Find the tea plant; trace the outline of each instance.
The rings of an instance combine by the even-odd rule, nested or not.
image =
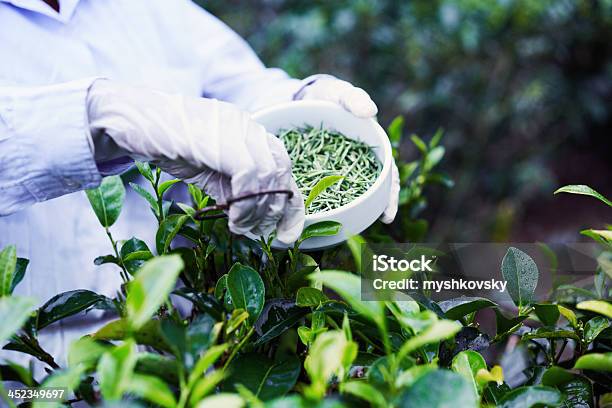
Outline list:
[[[29,354],[45,364],[47,375],[35,379],[30,369],[6,360],[0,367],[1,379],[35,387],[54,386],[67,388],[66,406],[76,402],[128,406],[192,407],[448,407],[608,406],[611,400],[612,342],[610,291],[612,241],[609,229],[584,231],[603,247],[592,287],[558,287],[548,302],[537,301],[533,295],[539,279],[538,266],[526,253],[510,247],[499,266],[517,310],[511,314],[489,299],[463,297],[442,302],[399,294],[392,302],[361,301],[360,279],[354,272],[327,269],[316,254],[301,253],[299,243],[288,250],[273,250],[270,237],[257,242],[230,235],[225,220],[197,220],[192,216],[211,200],[195,186],[189,186],[192,203],[172,203],[165,194],[176,181],[162,182],[159,171],[139,162],[138,169],[149,183],[149,187],[132,186],[146,201],[159,221],[154,249],[138,238],[116,239],[111,230],[120,213],[125,193],[120,177],[107,177],[97,190],[87,192],[93,208],[109,240],[113,253],[96,259],[96,264],[113,263],[125,281],[113,299],[83,289],[59,294],[36,309],[34,300],[11,295],[26,271],[27,261],[16,257],[15,247],[6,247],[0,254],[0,338],[7,349]],[[37,336],[53,323],[93,308],[114,311],[116,318],[94,333],[78,339],[70,346],[66,364],[60,364],[39,345]],[[500,358],[523,365],[519,373],[507,371],[482,355],[500,346],[508,351]],[[307,227],[299,240],[338,233],[340,226],[332,221]],[[422,174],[431,174],[439,136],[423,149],[427,158],[417,164]],[[483,331],[476,318],[483,309],[493,309],[497,320],[494,334]],[[425,181],[411,180],[404,187],[410,202],[418,201]],[[357,244],[365,245],[365,239],[353,238],[347,244],[355,253],[354,264],[359,271],[360,259]],[[177,298],[187,299],[192,306],[186,314],[177,307]],[[14,406],[4,389],[0,389],[6,405]],[[33,407],[48,407],[54,404],[34,402]]]

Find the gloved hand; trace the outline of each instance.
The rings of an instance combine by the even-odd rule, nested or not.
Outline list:
[[[314,75],[304,80],[304,86],[294,95],[294,99],[299,100],[323,100],[337,103],[349,112],[358,117],[367,118],[374,117],[378,111],[377,107],[366,91],[353,85],[346,81],[341,80],[329,75]],[[384,223],[391,223],[397,214],[400,188],[399,171],[394,161],[392,167],[392,185],[388,204],[380,219]]]
[[[290,200],[285,194],[265,195],[232,203],[229,210],[229,227],[232,232],[239,234],[250,232],[257,235],[267,235],[276,228],[278,240],[288,244],[294,242],[300,235],[304,222],[304,206],[303,199],[291,174],[291,162],[282,142],[273,135],[267,133],[263,126],[251,120],[249,115],[230,104],[211,99],[197,98],[166,94],[142,88],[120,85],[108,80],[96,80],[90,89],[88,95],[88,117],[93,137],[110,138],[121,152],[134,158],[151,161],[170,174],[202,188],[218,202],[223,203],[228,197],[266,190],[288,189],[294,193]]]

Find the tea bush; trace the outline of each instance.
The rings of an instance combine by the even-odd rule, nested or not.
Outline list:
[[[165,197],[178,180],[161,181],[161,171],[141,162],[137,166],[149,186],[131,185],[158,218],[154,249],[138,238],[116,239],[111,230],[119,216],[126,193],[120,176],[106,177],[99,188],[86,193],[108,239],[113,253],[95,258],[95,264],[114,264],[124,282],[113,299],[82,289],[59,294],[37,308],[35,300],[10,295],[26,273],[28,260],[17,258],[14,246],[0,252],[0,339],[6,349],[31,355],[45,365],[47,375],[35,379],[31,369],[6,360],[0,367],[1,379],[34,387],[66,387],[65,405],[83,401],[91,405],[185,407],[461,407],[493,406],[506,407],[553,406],[580,407],[611,406],[612,362],[612,305],[607,301],[612,270],[612,229],[582,231],[600,244],[602,251],[592,285],[585,289],[561,284],[546,303],[533,300],[538,273],[532,258],[515,248],[509,248],[500,268],[518,310],[511,314],[489,299],[464,297],[439,303],[425,297],[383,302],[361,301],[359,277],[352,271],[325,269],[328,253],[306,254],[297,245],[287,250],[273,250],[270,239],[257,242],[231,235],[223,219],[198,221],[193,215],[212,201],[204,192],[190,184],[191,203],[174,203]],[[402,183],[400,216],[415,236],[423,236],[428,224],[417,218],[426,201],[422,193],[432,182],[450,186],[450,178],[435,171],[444,154],[439,131],[427,142],[415,135],[411,139],[422,155],[413,163],[400,163]],[[70,345],[66,365],[61,365],[39,345],[38,336],[51,324],[94,308],[115,312],[116,319]],[[511,387],[500,365],[486,362],[481,352],[500,346],[513,349],[511,359],[523,359],[525,380]],[[350,238],[346,246],[353,255],[352,269],[359,270],[361,245],[393,239],[393,231],[374,225],[365,237]],[[306,228],[300,239],[337,234],[341,225],[325,221]],[[494,309],[497,329],[491,335],[482,331],[476,317],[482,309]],[[389,130],[396,156],[402,134],[402,118],[395,119]],[[585,186],[567,186],[558,191],[591,195],[611,205],[607,199]],[[186,314],[176,307],[179,297],[191,303],[191,311]],[[14,406],[2,385],[0,391],[7,405]],[[33,407],[47,407],[53,404],[34,402]]]

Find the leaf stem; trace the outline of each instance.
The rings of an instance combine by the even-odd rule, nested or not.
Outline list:
[[[180,395],[179,400],[177,404],[177,408],[182,408],[186,407],[187,399],[189,396],[190,390],[187,386],[186,382],[184,369],[181,363],[179,366],[179,379]]]
[[[252,327],[246,335],[240,342],[232,351],[230,355],[225,363],[223,367],[223,370],[227,370],[228,367],[231,362],[234,358],[235,356],[248,340],[252,335],[254,332],[254,327]]]
[[[117,243],[114,239],[110,230],[108,227],[105,227],[105,231],[111,243],[116,258],[121,268],[120,274],[125,284],[126,283],[130,280],[129,279],[128,274],[126,269],[121,258],[118,250]]]
[[[159,194],[159,192],[158,188],[161,176],[161,172],[159,168],[157,168],[156,173],[156,177],[155,181],[153,185],[158,204],[159,216],[159,222],[160,226],[161,224],[164,219],[163,202],[163,198],[161,194]]]

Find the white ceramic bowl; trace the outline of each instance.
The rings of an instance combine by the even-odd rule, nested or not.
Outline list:
[[[296,101],[273,106],[257,112],[253,115],[254,119],[265,127],[270,133],[277,134],[280,130],[307,125],[317,127],[321,126],[341,132],[347,137],[361,141],[373,147],[374,152],[378,159],[383,165],[380,175],[373,185],[362,195],[353,201],[333,210],[307,215],[305,221],[305,227],[321,221],[336,221],[341,223],[343,227],[337,235],[326,237],[316,237],[305,240],[299,247],[303,250],[312,250],[324,248],[339,244],[354,235],[360,233],[375,222],[383,212],[387,205],[389,199],[391,184],[392,151],[388,136],[380,125],[373,119],[357,118],[339,106],[333,103],[320,101]],[[287,248],[284,244],[274,240],[273,247],[278,248]]]

